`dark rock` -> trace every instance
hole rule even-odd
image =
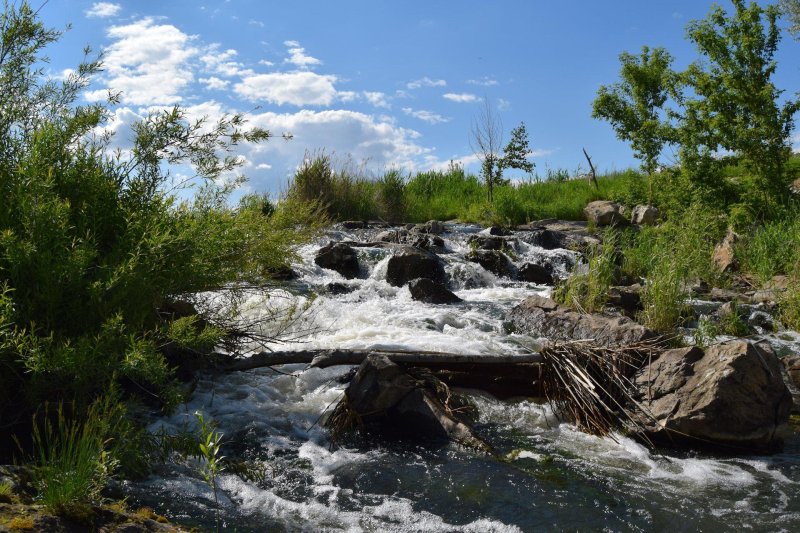
[[[445,232],[445,227],[443,223],[437,220],[431,220],[426,223],[425,226],[426,233],[435,235],[439,235]]]
[[[272,280],[284,281],[288,281],[293,280],[298,278],[297,274],[290,266],[286,265],[282,265],[267,273]]]
[[[518,278],[519,280],[537,284],[550,285],[554,285],[554,279],[552,273],[552,268],[549,269],[545,266],[533,263],[525,263],[518,269]]]
[[[419,278],[409,282],[409,289],[414,300],[432,304],[448,304],[461,302],[462,300],[444,286],[429,279],[425,278]]]
[[[551,299],[539,296],[531,296],[512,309],[507,317],[513,327],[519,331],[535,337],[543,337],[553,340],[592,340],[601,345],[608,346],[630,344],[658,338],[656,333],[624,316],[609,316],[598,314],[582,314],[560,305]]]
[[[430,279],[443,285],[447,284],[447,279],[442,260],[433,253],[417,248],[404,245],[398,253],[390,258],[387,267],[387,282],[394,286],[402,286],[414,279],[421,278]]]
[[[398,230],[389,230],[383,231],[376,236],[375,239],[380,242],[405,243],[408,236],[408,231],[404,229]]]
[[[484,250],[492,250],[517,249],[517,241],[516,237],[506,238],[499,236],[495,236],[476,234],[469,237],[467,242],[471,246]]]
[[[497,226],[492,226],[487,229],[488,234],[492,236],[507,236],[512,235],[512,232],[504,228]]]
[[[434,251],[443,251],[445,248],[445,244],[443,239],[437,235],[427,234],[429,235],[421,235],[416,238],[411,245],[414,247]]]
[[[794,384],[796,387],[800,388],[800,355],[790,355],[783,358],[782,362]]]
[[[635,379],[640,404],[647,410],[647,414],[639,414],[639,422],[647,428],[645,434],[651,441],[696,447],[713,447],[730,452],[771,450],[780,447],[782,434],[788,421],[792,400],[783,380],[779,362],[768,343],[754,344],[741,339],[709,347],[704,351],[696,347],[668,350],[638,372]]]
[[[364,221],[345,221],[340,223],[341,227],[348,230],[357,229],[365,229],[369,226],[368,222]]]
[[[633,315],[642,309],[640,293],[642,288],[640,284],[633,284],[628,286],[613,286],[609,288],[608,295],[608,302],[609,304],[622,310],[629,316]]]
[[[360,269],[357,254],[353,248],[345,244],[332,242],[319,250],[314,261],[320,267],[336,271],[347,279],[352,279],[358,276]]]
[[[588,221],[592,222],[596,227],[628,225],[628,220],[624,214],[622,206],[615,202],[606,200],[592,201],[584,208],[584,213]]]
[[[503,252],[496,250],[479,250],[470,251],[465,258],[469,261],[480,264],[485,269],[493,273],[498,276],[514,279],[516,274],[514,266],[508,258]]]
[[[447,390],[443,383],[429,373],[415,370],[414,374],[391,361],[388,357],[380,355],[370,355],[362,363],[345,393],[347,398],[346,407],[359,416],[365,428],[375,430],[391,436],[407,437],[412,436],[416,438],[420,436],[451,439],[474,448],[489,451],[488,445],[474,435],[471,429],[456,417],[446,404],[447,400],[442,393]]]
[[[335,295],[347,294],[355,290],[355,287],[342,283],[334,282],[326,285],[325,288],[325,292]]]

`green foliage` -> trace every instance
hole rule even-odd
[[[707,317],[701,317],[693,333],[694,345],[704,349],[716,341],[716,339],[720,334],[719,329],[715,323]]]
[[[626,53],[620,54],[621,70],[620,75],[621,81],[609,87],[601,86],[594,102],[592,116],[609,121],[620,139],[630,142],[636,158],[641,160],[643,169],[648,175],[653,173],[658,165],[658,159],[666,142],[672,140],[673,132],[671,125],[662,116],[662,109],[669,96],[675,95],[675,75],[671,68],[672,56],[663,48],[650,49],[645,45],[639,57]]]
[[[608,291],[613,282],[618,254],[618,236],[614,229],[609,229],[604,233],[602,245],[591,248],[586,255],[588,266],[585,274],[579,272],[581,265],[576,266],[576,271],[560,286],[554,292],[554,299],[559,302],[582,312],[592,313],[602,311],[608,299]]]
[[[399,170],[393,169],[386,172],[380,180],[376,183],[375,200],[381,218],[391,223],[397,223],[402,222],[406,219],[407,209],[404,191],[405,187],[405,180],[402,174]]]
[[[746,233],[742,233],[742,239],[737,243],[735,254],[740,263],[742,271],[753,276],[761,283],[765,283],[777,275],[789,275],[800,262],[800,210],[796,210],[785,218],[766,222],[762,225],[750,228]]]
[[[786,327],[800,332],[800,263],[795,268],[792,278],[792,281],[785,293],[782,294],[778,301],[780,312],[780,319]]]
[[[499,173],[502,175],[503,170],[511,168],[521,170],[528,174],[532,174],[535,168],[535,164],[527,159],[531,154],[527,131],[523,121],[519,126],[511,130],[511,138],[509,142],[503,150],[503,154],[498,161]]]
[[[59,405],[56,413],[49,412],[47,403],[40,417],[34,418],[33,431],[34,460],[37,467],[36,472],[38,499],[52,512],[85,522],[91,517],[91,505],[100,503],[102,491],[118,463],[113,457],[114,444],[110,435],[118,434],[115,425],[121,414],[119,404],[106,398],[97,401],[90,407],[83,420],[64,415],[63,405]]]
[[[224,458],[220,453],[222,434],[213,430],[213,426],[205,421],[202,413],[196,411],[195,415],[198,421],[200,428],[200,437],[199,448],[201,457],[204,461],[203,467],[201,471],[205,481],[213,489],[216,511],[216,526],[218,531],[220,522],[218,497],[217,492],[217,479],[219,475],[223,470],[221,463]]]

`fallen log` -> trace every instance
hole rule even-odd
[[[461,354],[422,351],[321,349],[277,352],[262,352],[243,359],[236,359],[219,369],[226,372],[248,370],[290,364],[307,364],[311,368],[323,368],[340,365],[360,365],[369,355],[386,356],[393,362],[408,367],[425,367],[448,386],[483,390],[499,398],[542,396],[540,363],[543,358],[538,354],[500,355],[496,354]]]
[[[459,354],[443,352],[390,350],[334,349],[308,350],[263,352],[244,358],[234,360],[220,368],[223,372],[241,371],[287,364],[307,364],[312,368],[323,368],[340,365],[360,365],[368,355],[382,355],[397,363],[436,368],[446,368],[455,370],[464,365],[473,365],[477,367],[499,365],[536,364],[543,362],[539,354],[502,355],[498,354]]]

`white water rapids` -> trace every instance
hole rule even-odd
[[[302,364],[280,368],[286,375],[263,369],[201,380],[190,401],[170,416],[158,419],[150,429],[172,432],[196,428],[195,410],[214,420],[224,435],[224,455],[264,466],[265,477],[250,482],[232,473],[223,473],[218,481],[223,527],[232,531],[392,531],[403,532],[587,530],[634,531],[800,530],[800,438],[791,438],[783,453],[768,457],[716,457],[696,454],[656,453],[623,436],[600,438],[588,436],[555,419],[548,407],[529,400],[502,402],[480,393],[474,397],[480,415],[476,430],[508,460],[500,461],[451,444],[437,449],[406,443],[389,443],[368,449],[333,447],[319,417],[341,397],[344,386],[336,380],[350,370],[345,368],[303,370]],[[389,251],[377,248],[358,248],[363,279],[349,280],[315,265],[312,258],[323,242],[302,248],[294,301],[301,304],[311,290],[321,293],[310,306],[309,321],[295,327],[318,329],[297,348],[396,348],[468,353],[517,353],[536,347],[527,336],[506,333],[503,315],[528,295],[550,293],[547,287],[498,279],[479,265],[465,261],[466,237],[480,228],[461,226],[445,236],[449,254],[442,254],[453,290],[465,302],[452,305],[429,305],[412,300],[408,288],[391,287],[385,280]],[[160,468],[148,478],[125,487],[134,500],[178,520],[214,529],[214,498],[194,463],[176,462]],[[552,256],[565,274],[574,260],[574,253],[564,250],[547,251],[521,242],[515,260],[519,263],[544,255]],[[784,350],[800,350],[800,336],[785,332],[779,340]],[[353,287],[352,293],[333,295],[324,289],[333,282]],[[330,232],[333,239],[365,240],[363,232]],[[249,312],[258,313],[262,302],[254,298]]]

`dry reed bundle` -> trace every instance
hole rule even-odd
[[[543,358],[542,385],[544,395],[558,416],[574,422],[582,431],[599,436],[609,435],[612,430],[626,424],[635,430],[642,429],[641,424],[632,418],[628,409],[632,407],[643,409],[635,400],[632,379],[637,370],[657,356],[661,349],[655,342],[645,342],[619,347],[600,346],[587,342],[567,342],[546,345],[540,352]]]

